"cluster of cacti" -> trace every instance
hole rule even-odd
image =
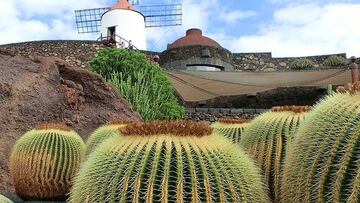
[[[263,203],[268,201],[257,167],[240,149],[223,137],[212,134],[212,130],[205,124],[182,121],[155,122],[145,123],[134,123],[120,129],[119,136],[111,138],[102,143],[88,158],[81,168],[74,180],[74,184],[69,201],[75,203],[82,202],[259,202]]]
[[[218,121],[211,125],[211,126],[214,130],[214,132],[227,138],[233,142],[233,143],[238,144],[240,141],[241,137],[244,132],[245,128],[249,125],[250,121],[251,120],[245,119],[219,119]]]
[[[13,203],[11,200],[4,196],[0,194],[0,203]]]
[[[314,62],[309,59],[303,58],[301,59],[297,59],[289,63],[289,68],[295,70],[299,70],[310,69],[314,67]]]
[[[13,179],[14,186],[17,194],[24,200],[32,200],[30,199],[42,200],[63,199],[70,189],[72,178],[77,170],[83,157],[85,150],[85,144],[79,135],[75,132],[63,125],[57,124],[44,124],[24,134],[16,143],[12,151],[10,161],[10,173]]]
[[[129,121],[123,120],[125,121],[114,121],[104,125],[95,130],[90,136],[87,141],[86,146],[86,153],[84,154],[88,155],[101,143],[105,140],[112,137],[117,135],[118,129],[123,127],[132,122],[133,121]]]
[[[282,166],[285,160],[285,156],[289,143],[293,138],[294,134],[300,123],[304,120],[306,113],[311,107],[306,106],[283,106],[279,107],[273,107],[272,111],[267,112],[262,114],[253,120],[246,130],[240,141],[240,145],[255,161],[262,170],[266,183],[269,189],[270,196],[275,202],[279,201],[280,184],[281,180]]]
[[[324,61],[324,65],[329,66],[344,66],[348,64],[349,63],[348,60],[347,60],[343,57],[334,55],[329,57]]]
[[[329,96],[325,99],[317,104],[311,113],[307,116],[306,120],[299,129],[295,140],[292,147],[287,154],[283,180],[282,184],[281,199],[283,203],[292,202],[292,203],[309,202],[357,203],[360,202],[360,83],[340,88],[338,93]]]

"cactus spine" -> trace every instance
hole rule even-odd
[[[294,144],[287,154],[282,187],[281,202],[303,202],[356,203],[360,202],[360,96],[360,82],[347,88],[340,88],[338,93],[329,96],[325,99],[317,104],[313,111],[308,115],[307,119],[299,129]]]
[[[13,203],[11,200],[4,196],[0,194],[0,203]]]
[[[282,107],[273,107],[272,111],[263,114],[254,119],[248,127],[243,137],[240,142],[240,146],[251,156],[262,170],[266,183],[269,189],[271,199],[275,202],[279,202],[279,197],[282,167],[285,157],[286,151],[290,142],[293,138],[295,130],[304,119],[305,113],[310,108],[306,106],[284,106]]]
[[[109,139],[101,144],[88,158],[81,168],[75,179],[74,186],[71,192],[70,201],[74,203],[83,202],[216,202],[267,202],[267,198],[262,185],[259,171],[249,158],[237,147],[223,137],[211,134],[211,129],[205,124],[199,124],[186,121],[171,121],[167,122],[157,122],[130,124],[120,130],[120,135]]]
[[[23,200],[44,200],[63,199],[70,189],[72,179],[79,166],[85,151],[85,145],[80,136],[70,129],[65,126],[54,124],[47,124],[38,127],[26,133],[18,140],[13,148],[10,160],[10,173],[13,179],[16,192]]]
[[[117,135],[118,129],[123,127],[132,122],[130,121],[116,121],[109,123],[100,127],[93,132],[88,139],[86,145],[86,153],[84,154],[88,155],[101,143],[105,140],[112,137]]]
[[[219,121],[215,123],[211,126],[214,130],[215,133],[222,135],[227,138],[232,142],[236,144],[238,144],[240,141],[241,137],[244,132],[246,127],[249,125],[250,121],[251,120],[243,119],[219,119]]]

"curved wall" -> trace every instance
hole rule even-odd
[[[145,19],[143,15],[138,12],[130,10],[120,9],[112,10],[107,12],[102,16],[101,27],[101,33],[103,37],[108,36],[108,27],[116,26],[116,35],[121,37],[128,41],[132,40],[132,43],[137,49],[142,50],[147,50],[146,42],[145,29]],[[128,45],[125,41],[124,44],[127,48]]]

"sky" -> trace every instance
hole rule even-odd
[[[203,34],[217,41],[225,48],[233,52],[272,52],[274,57],[283,57],[316,55],[340,53],[347,53],[347,56],[360,56],[360,0],[157,0],[139,0],[142,5],[183,3],[183,25],[175,27],[151,28],[146,29],[148,49],[155,51],[164,51],[168,44],[185,35],[186,30],[190,28],[199,28],[203,30]],[[78,34],[75,23],[74,10],[91,8],[108,7],[117,1],[115,0],[5,0],[0,0],[0,44],[28,41],[43,40],[56,40],[60,39],[67,40],[94,40],[99,37],[99,33],[91,34]]]

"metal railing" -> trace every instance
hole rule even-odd
[[[115,36],[107,36],[105,37],[101,36],[96,40],[103,42],[105,44],[114,44],[117,46],[115,47],[131,50],[139,50],[138,48],[131,43],[131,40],[129,41],[125,39],[118,35],[113,35]]]

